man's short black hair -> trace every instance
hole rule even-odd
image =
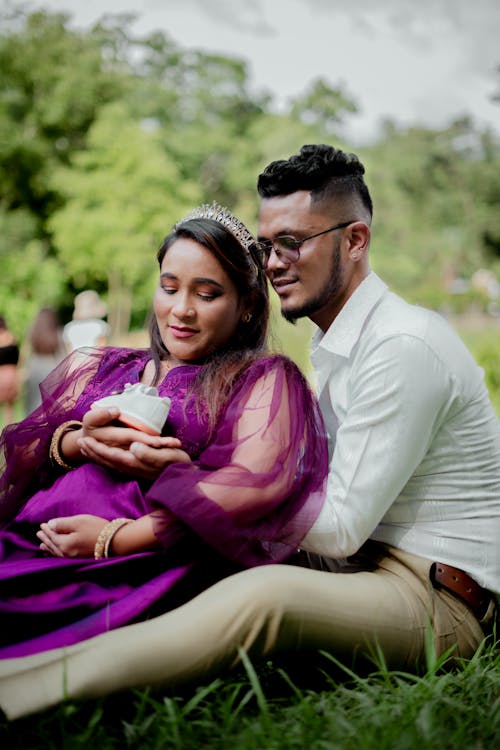
[[[272,161],[259,176],[257,187],[260,197],[267,198],[286,195],[303,190],[311,192],[311,201],[315,203],[330,198],[340,198],[357,195],[371,218],[373,214],[373,206],[371,197],[363,177],[365,170],[364,166],[356,155],[324,144],[303,145],[299,153],[286,160]]]

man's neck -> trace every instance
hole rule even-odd
[[[320,328],[325,334],[342,310],[350,298],[363,281],[367,278],[371,271],[367,263],[364,267],[359,269],[359,273],[353,274],[348,285],[342,294],[339,295],[337,299],[332,299],[327,305],[309,316],[312,322]]]

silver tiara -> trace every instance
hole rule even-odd
[[[176,229],[186,222],[193,219],[211,219],[223,225],[237,240],[248,251],[255,242],[255,239],[243,223],[239,220],[224,207],[214,202],[211,204],[203,204],[195,208],[174,225]]]

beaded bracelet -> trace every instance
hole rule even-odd
[[[124,526],[133,522],[133,519],[121,518],[116,518],[109,522],[103,527],[96,540],[94,551],[94,558],[97,560],[109,557],[109,550],[112,539],[118,530]]]
[[[53,433],[49,449],[49,457],[53,464],[56,464],[60,467],[66,470],[71,470],[76,467],[65,461],[60,452],[61,444],[62,439],[67,432],[77,430],[82,427],[82,422],[74,420],[70,420],[59,425]]]

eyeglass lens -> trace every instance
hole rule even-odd
[[[281,236],[269,241],[259,242],[263,267],[267,267],[270,256],[273,249],[278,257],[284,262],[293,263],[299,259],[300,254],[299,250],[300,244],[294,237],[288,236]]]

